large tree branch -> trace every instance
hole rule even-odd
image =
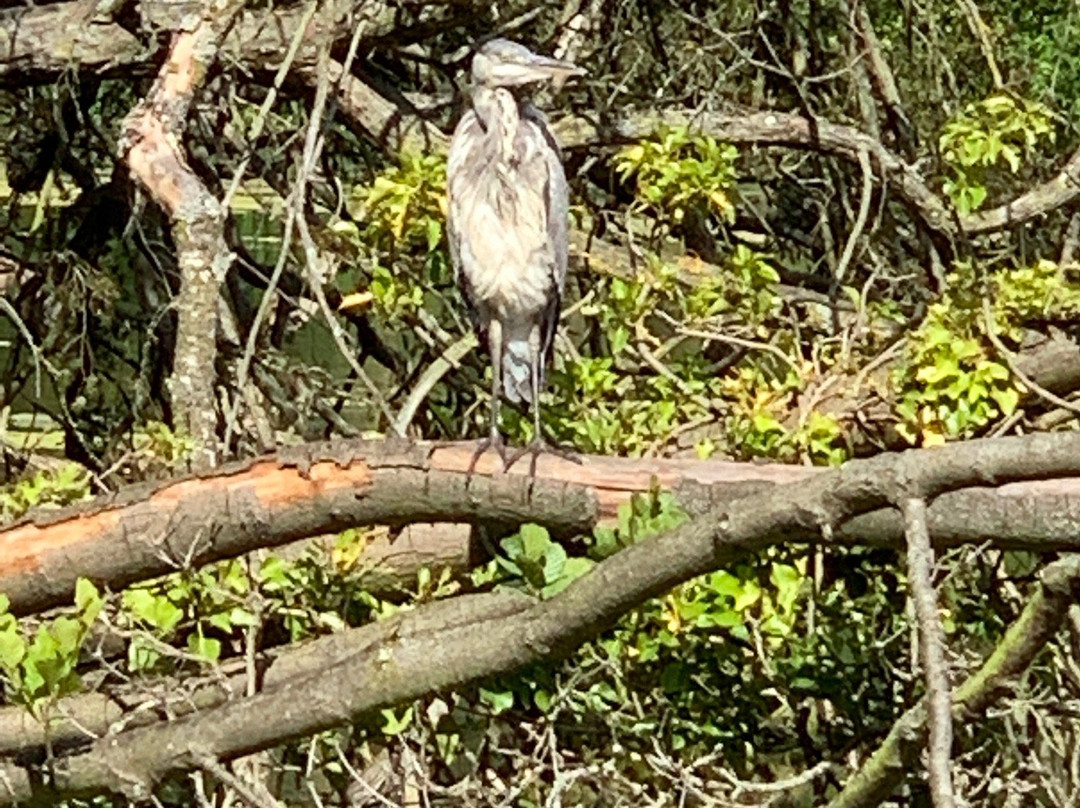
[[[468,451],[432,453],[428,446],[400,449],[371,443],[342,441],[331,445],[315,445],[283,450],[274,457],[225,466],[211,474],[152,485],[135,486],[64,515],[18,524],[0,532],[0,591],[7,593],[15,613],[26,613],[69,601],[78,575],[116,587],[178,569],[355,526],[378,524],[397,526],[414,522],[461,521],[516,524],[532,520],[549,524],[558,536],[586,531],[597,521],[597,493],[549,479],[532,485],[520,475],[495,479],[482,473],[469,480],[457,473],[468,461]],[[450,547],[432,554],[409,555],[405,569],[460,556]],[[395,567],[394,548],[384,549],[383,561]]]
[[[600,518],[614,516],[620,503],[656,484],[672,492],[691,514],[780,484],[816,478],[828,471],[804,467],[710,461],[587,457],[581,466],[547,455],[539,460],[536,480],[530,484],[523,471],[492,476],[493,465],[484,457],[472,481],[461,479],[475,449],[472,443],[436,447],[360,441],[341,441],[284,449],[272,456],[230,465],[200,476],[129,487],[114,495],[60,512],[46,512],[0,531],[0,590],[10,598],[12,611],[21,615],[70,602],[78,576],[115,588],[173,571],[352,527],[377,524],[394,526],[435,521],[514,524],[537,521],[561,536],[588,531]],[[946,494],[930,506],[928,527],[939,547],[992,538],[997,546],[1042,551],[1080,549],[1080,480],[1056,481]],[[375,568],[367,585],[381,591],[413,581],[420,566],[464,568],[479,554],[465,533],[429,530],[424,534],[373,547],[366,561]],[[895,511],[885,510],[863,515],[840,528],[842,541],[903,547],[903,527]],[[793,533],[791,539],[814,540],[816,529]]]
[[[220,43],[244,4],[243,0],[207,0],[197,23],[176,35],[167,58],[150,93],[126,116],[122,149],[132,174],[170,217],[182,284],[176,300],[177,326],[173,372],[170,384],[174,417],[179,430],[196,441],[195,467],[207,467],[215,463],[217,410],[214,392],[218,293],[233,257],[224,239],[224,209],[188,164],[181,144],[192,100],[217,56]]]
[[[248,659],[238,658],[225,661],[212,677],[179,682],[173,676],[149,681],[143,679],[120,686],[63,697],[50,707],[48,723],[22,706],[0,707],[0,755],[31,755],[38,750],[65,751],[107,735],[170,720],[222,705],[246,694],[249,682]],[[255,659],[263,692],[274,690],[315,675],[362,650],[393,639],[401,632],[401,615],[357,628],[270,650]],[[421,611],[421,619],[437,618],[431,625],[434,629],[456,625],[479,613],[488,619],[521,611],[534,603],[528,596],[511,591],[487,595],[464,595],[445,601],[439,608]],[[414,623],[411,630],[417,631],[420,624]]]
[[[673,532],[634,545],[601,563],[551,600],[514,604],[510,614],[491,615],[482,599],[464,610],[453,602],[437,602],[403,615],[392,635],[377,644],[343,649],[340,661],[309,678],[165,725],[155,725],[104,738],[84,752],[54,762],[49,796],[113,791],[144,799],[164,777],[197,768],[203,759],[228,760],[337,726],[374,710],[565,655],[607,627],[628,610],[686,580],[731,563],[747,553],[793,537],[811,535],[830,542],[837,527],[850,518],[914,496],[930,500],[950,490],[1080,474],[1080,434],[1069,433],[971,442],[856,461],[780,489],[749,495],[712,509]],[[0,778],[9,790],[7,803],[42,795],[27,771],[9,765]]]
[[[100,0],[71,0],[49,4],[22,6],[0,10],[0,84],[11,85],[55,81],[60,75],[73,70],[97,75],[130,77],[134,73],[153,74],[158,50],[155,40],[159,32],[180,30],[191,6],[166,0],[140,0],[136,7],[146,43],[117,22],[95,16]],[[304,19],[304,7],[298,5],[272,10],[250,8],[241,12],[221,43],[220,56],[226,63],[237,63],[248,70],[272,71],[281,63]],[[332,0],[306,27],[294,64],[298,67],[315,65],[319,43],[346,37],[351,31],[341,23],[355,3],[350,0]],[[396,10],[391,4],[370,2],[365,9],[373,24],[369,36],[384,35],[395,20]]]

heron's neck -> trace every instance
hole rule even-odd
[[[509,160],[512,155],[520,121],[519,102],[508,89],[500,87],[493,88],[479,87],[473,93],[473,105],[477,115],[487,134],[497,145],[500,157],[504,160]]]

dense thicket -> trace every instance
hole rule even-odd
[[[5,477],[0,516],[11,522],[35,506],[69,502],[306,441],[385,435],[448,441],[484,435],[486,368],[454,285],[444,237],[445,142],[468,100],[465,78],[474,43],[494,32],[583,65],[588,77],[537,97],[563,139],[572,187],[572,269],[544,421],[555,438],[587,455],[761,460],[830,466],[899,449],[1075,428],[1077,421],[1080,210],[1080,9],[1071,4],[998,0],[771,0],[667,4],[645,0],[567,0],[561,3],[328,1],[277,5],[68,0],[0,9],[0,423]],[[570,656],[367,715],[360,721],[229,764],[196,759],[158,798],[183,803],[529,805],[927,804],[927,784],[918,764],[875,782],[871,754],[922,694],[903,551],[868,527],[866,547],[766,542],[634,609]],[[254,660],[273,648],[463,593],[511,590],[549,599],[618,551],[683,522],[689,501],[656,491],[623,507],[618,522],[556,544],[542,526],[488,525],[467,560],[374,584],[364,549],[387,528],[351,527],[318,547],[192,567],[201,550],[169,556],[176,574],[106,596],[83,584],[75,618],[0,615],[0,741],[17,704],[40,717],[65,713],[72,691],[104,693],[124,707],[213,675],[255,692]],[[956,728],[952,780],[975,805],[1071,805],[1080,791],[1076,714],[1080,613],[1072,607],[1070,629],[1041,646],[1012,697]],[[997,512],[985,538],[941,555],[935,579],[954,686],[979,667],[1047,590],[1063,620],[1076,576],[1059,565],[1038,585],[1048,553],[1028,552],[1053,507],[1061,528],[1041,546],[1070,547],[1076,494],[1068,486],[1027,508],[1015,533]],[[32,768],[67,751],[18,734],[0,753]],[[508,408],[503,415],[513,441],[528,439],[531,420]],[[877,789],[855,790],[860,770]]]

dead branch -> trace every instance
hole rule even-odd
[[[156,39],[159,31],[180,31],[192,6],[165,0],[140,0],[135,6],[146,43],[119,23],[96,15],[98,0],[77,0],[37,6],[20,6],[0,10],[0,85],[52,83],[62,74],[74,70],[106,77],[152,73],[157,49],[146,44]],[[305,24],[303,7],[298,6],[269,10],[252,8],[240,12],[221,43],[220,53],[224,60],[257,71],[274,71],[289,50],[297,30],[305,29],[295,62],[296,66],[315,65],[319,43],[346,37],[350,30],[341,23],[353,7],[351,0],[331,0],[313,20]],[[365,3],[365,10],[372,22],[371,36],[384,35],[395,22],[397,12],[391,3]]]
[[[182,284],[175,303],[178,317],[171,392],[177,427],[196,441],[195,468],[211,467],[216,459],[217,408],[214,395],[218,292],[233,258],[224,238],[224,209],[187,163],[181,144],[193,95],[204,82],[224,36],[244,4],[242,0],[208,0],[196,25],[178,34],[148,96],[131,111],[123,123],[122,150],[132,174],[170,217]]]
[[[955,804],[951,772],[951,750],[953,739],[951,708],[951,692],[945,655],[945,640],[940,621],[936,589],[933,584],[934,556],[926,523],[926,503],[920,498],[905,498],[901,503],[907,540],[907,561],[909,585],[916,615],[919,654],[926,686],[928,714],[928,774],[934,808],[952,808]]]
[[[915,160],[917,151],[917,140],[916,133],[902,102],[892,69],[885,57],[880,41],[874,28],[867,8],[862,2],[856,2],[854,6],[853,22],[867,57],[868,69],[875,93],[885,110],[889,126],[896,138],[901,151],[909,162]]]
[[[145,799],[164,777],[198,768],[206,759],[229,760],[343,724],[371,711],[568,654],[632,608],[678,584],[793,536],[812,535],[831,542],[836,527],[854,516],[881,508],[906,496],[930,500],[950,490],[1080,474],[1080,434],[1064,433],[970,442],[855,461],[782,488],[745,496],[710,510],[676,530],[632,546],[601,563],[549,601],[522,600],[511,614],[492,615],[483,596],[464,605],[458,600],[435,602],[403,615],[388,638],[373,645],[348,646],[338,663],[326,667],[317,675],[173,722],[137,729],[101,739],[84,752],[55,761],[46,795],[28,770],[12,764],[0,769],[0,780],[7,788],[4,803],[64,795],[114,792]]]
[[[1064,624],[1070,605],[1080,598],[1080,556],[1070,555],[1047,566],[1040,575],[1040,581],[1020,615],[982,666],[953,692],[952,717],[957,721],[975,719],[1007,691],[1010,683],[1028,667],[1035,656]],[[872,808],[887,799],[917,764],[919,753],[925,741],[927,709],[924,700],[904,714],[894,725],[883,742],[848,781],[840,794],[829,803],[828,808]]]

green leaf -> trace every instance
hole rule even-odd
[[[8,630],[0,631],[0,666],[9,671],[14,670],[25,658],[27,648],[25,641],[19,632],[17,625],[13,625]]]
[[[156,595],[145,589],[132,589],[125,592],[122,599],[124,607],[138,618],[164,634],[171,632],[179,623],[183,616],[183,611],[173,604],[166,596]]]
[[[220,641],[214,638],[204,636],[200,632],[196,632],[188,636],[187,645],[189,652],[207,661],[213,662],[219,660],[222,646]]]
[[[495,691],[486,689],[482,687],[478,689],[481,702],[488,705],[494,715],[498,715],[512,708],[514,704],[514,695],[512,691]]]
[[[544,527],[534,524],[524,524],[520,530],[522,549],[524,557],[532,561],[540,561],[552,544],[548,531]]]
[[[392,709],[384,709],[380,711],[383,718],[382,732],[388,736],[394,736],[398,735],[408,728],[412,722],[413,716],[413,708],[409,707],[403,713],[399,720]]]
[[[75,594],[75,605],[80,615],[80,619],[84,626],[88,626],[95,621],[104,605],[104,601],[97,587],[89,580],[81,577],[77,580]]]
[[[575,580],[591,570],[595,563],[589,559],[581,557],[574,557],[566,560],[562,567],[561,574],[558,578],[544,587],[541,594],[545,597],[550,597],[559,593]]]
[[[1011,387],[1007,388],[994,388],[991,392],[991,397],[998,405],[1003,415],[1007,417],[1011,415],[1017,408],[1019,401],[1019,392],[1014,388]]]
[[[160,658],[160,654],[144,637],[136,636],[132,640],[128,648],[128,667],[135,672],[145,671],[152,669]]]

